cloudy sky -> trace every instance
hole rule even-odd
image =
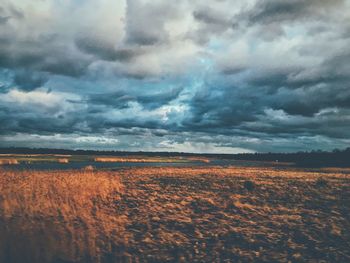
[[[214,152],[231,153],[240,152],[287,151],[344,148],[350,145],[350,2],[340,0],[180,0],[174,1],[158,0],[0,0],[0,146],[13,146],[157,151]]]

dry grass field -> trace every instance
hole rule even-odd
[[[130,162],[135,163],[142,162],[140,163],[155,162],[162,162],[162,163],[166,162],[170,162],[179,161],[178,159],[154,158],[146,157],[148,158],[132,157],[95,157],[94,160],[96,162]]]
[[[5,165],[16,164],[20,163],[15,159],[0,159],[0,165]]]
[[[125,238],[122,233],[125,220],[123,216],[115,216],[115,202],[121,198],[123,187],[118,177],[106,172],[71,171],[65,172],[10,172],[0,171],[0,262],[60,262],[61,259],[70,262],[85,262],[85,258],[92,262],[101,262],[101,256],[110,253],[112,244],[120,244],[119,238]]]
[[[350,262],[350,177],[347,171],[336,169],[314,171],[288,168],[236,167],[219,167],[165,168],[133,168],[114,171],[26,171],[0,170],[0,262],[142,262]]]
[[[211,161],[207,158],[195,156],[175,157],[164,157],[158,156],[154,157],[146,156],[106,156],[74,155],[44,154],[0,154],[0,165],[20,164],[21,163],[50,162],[67,163],[74,162],[89,161],[105,163],[186,163],[193,162],[208,163]]]
[[[96,162],[119,162],[140,163],[165,163],[184,162],[188,162],[190,161],[199,162],[210,163],[209,159],[201,157],[189,157],[183,158],[171,157],[173,158],[165,157],[144,157],[136,156],[132,157],[128,156],[129,157],[95,157],[94,160]]]

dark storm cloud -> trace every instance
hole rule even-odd
[[[321,125],[323,120],[326,127],[330,117],[321,114],[324,118],[314,116],[327,109],[350,109],[350,92],[349,86],[334,86],[323,85],[304,88],[294,89],[280,88],[276,91],[271,93],[270,87],[247,86],[243,88],[233,87],[224,87],[220,89],[202,91],[196,94],[191,103],[191,117],[185,120],[183,125],[190,127],[194,130],[200,130],[204,129],[224,132],[223,130],[235,128],[246,129],[251,125],[246,126],[247,123],[253,123],[255,126],[259,124],[261,116],[266,116],[266,110],[271,109],[278,111],[279,109],[286,115],[285,118],[292,118],[299,119],[308,118],[309,123],[313,121],[313,118],[318,119]],[[262,124],[256,131],[272,133],[272,131],[278,131],[278,133],[291,133],[300,132],[299,127],[287,125],[280,119],[273,123],[267,130]],[[313,133],[318,133],[317,125],[308,127],[307,123],[300,124],[307,130]],[[336,117],[342,120],[342,113]],[[342,122],[339,121],[338,126]],[[339,110],[344,113],[345,111]]]
[[[106,1],[104,6],[89,1],[60,3],[46,1],[34,4],[26,0],[14,0],[0,8],[0,134],[14,139],[19,134],[44,136],[66,135],[66,146],[71,135],[72,146],[80,136],[106,137],[118,140],[121,135],[125,149],[176,149],[181,144],[184,149],[230,148],[239,147],[252,150],[296,150],[338,146],[350,140],[348,133],[350,126],[350,50],[348,2],[319,0],[263,0],[247,4],[243,1],[150,1],[144,0]]]
[[[340,104],[345,105],[345,97],[333,95],[333,98],[326,100],[328,94],[321,94],[314,96],[320,92],[314,91],[313,93],[301,95],[297,99],[289,94],[276,94],[270,97],[263,88],[259,91],[249,97],[246,95],[242,96],[239,91],[225,90],[221,95],[212,95],[206,94],[202,99],[196,96],[192,106],[192,116],[181,124],[192,131],[199,131],[217,134],[236,136],[251,136],[261,138],[289,138],[289,140],[296,136],[313,136],[320,135],[335,138],[348,138],[348,131],[350,127],[348,113],[350,104],[346,101],[347,109],[342,109],[335,105]],[[208,98],[215,97],[216,100],[211,100],[210,104],[203,102],[205,97]],[[274,111],[269,107],[275,107]]]
[[[300,137],[308,137],[323,136],[326,138],[348,139],[348,131],[350,127],[349,110],[347,109],[331,109],[312,117],[290,116],[286,115],[281,111],[273,112],[260,116],[258,121],[250,123],[245,123],[240,126],[240,129],[247,132],[257,133],[260,138],[268,137],[269,138],[283,138],[291,140]]]
[[[207,83],[204,87],[198,91],[191,101],[191,116],[183,121],[182,125],[193,130],[199,130],[224,134],[237,134],[251,131],[260,133],[260,137],[264,134],[297,134],[306,136],[325,135],[323,136],[346,138],[346,131],[350,124],[346,114],[350,106],[350,95],[349,78],[347,74],[349,65],[348,55],[343,52],[341,56],[334,54],[315,67],[311,68],[292,67],[270,71],[260,71],[248,68],[250,72],[243,74],[243,81],[235,86],[228,85],[216,86]],[[281,117],[271,120],[266,111],[270,109],[275,111],[275,115],[281,114]],[[241,74],[242,71],[238,71],[233,74]],[[338,129],[334,127],[343,127],[343,129]]]
[[[20,89],[26,91],[30,91],[41,87],[48,81],[48,77],[47,74],[45,74],[37,72],[33,72],[25,70],[19,70],[15,72],[13,83],[13,84]]]
[[[329,18],[329,11],[337,8],[341,8],[345,1],[341,0],[330,1],[326,0],[292,0],[288,1],[278,0],[264,0],[262,1],[258,1],[252,9],[240,15],[239,18],[244,18],[248,19],[249,23],[255,24],[258,23],[275,23],[288,21],[289,22],[297,22],[304,19],[308,20],[311,19]]]
[[[15,71],[25,71],[34,73],[31,81],[26,72],[27,78],[31,83],[35,78],[38,82],[38,76],[43,72],[74,77],[83,75],[92,61],[76,52],[69,41],[64,40],[64,32],[57,32],[49,29],[42,32],[38,31],[41,26],[35,26],[36,17],[31,14],[31,8],[25,11],[17,7],[10,3],[5,4],[2,11],[0,13],[0,24],[3,23],[0,32],[0,68],[11,69]],[[21,73],[17,80],[23,84]],[[23,89],[30,89],[30,84]],[[1,15],[1,13],[6,14],[6,16]]]
[[[329,26],[341,19],[336,13],[340,9],[347,8],[345,0],[327,1],[329,0],[293,0],[289,1],[277,0],[264,0],[262,1],[258,1],[250,8],[246,8],[241,12],[232,17],[232,28],[235,30],[239,29],[244,31],[250,29],[254,29],[257,37],[265,41],[271,41],[286,34],[286,30],[285,26],[301,25],[305,30],[310,26],[309,33],[314,34],[317,32],[325,32],[330,29]]]
[[[178,87],[162,92],[157,92],[149,94],[133,94],[126,91],[120,91],[112,93],[96,94],[90,95],[88,100],[91,105],[101,105],[114,108],[120,108],[120,109],[129,107],[129,102],[137,102],[145,108],[150,109],[154,109],[162,106],[177,98],[183,89],[182,87]]]
[[[293,91],[282,89],[274,96],[274,100],[270,104],[272,108],[277,109],[282,109],[287,113],[291,115],[295,115],[312,116],[319,112],[323,109],[330,108],[350,108],[350,97],[349,86],[324,86],[320,86],[312,87],[305,89],[301,88]]]
[[[88,54],[93,55],[100,59],[108,61],[113,61],[117,60],[122,61],[128,61],[138,55],[142,53],[141,49],[137,48],[115,48],[115,44],[106,42],[103,40],[92,37],[85,36],[87,37],[80,37],[75,40],[75,43],[80,50]]]
[[[137,0],[127,0],[126,23],[126,42],[130,44],[143,45],[147,46],[150,45],[161,44],[168,41],[169,35],[165,27],[165,23],[179,16],[180,15],[177,3],[155,3],[151,2],[147,3]]]
[[[32,111],[27,108],[18,108],[17,110],[13,110],[10,106],[6,107],[0,108],[0,119],[2,122],[2,126],[0,130],[0,134],[10,134],[21,133],[38,134],[67,133],[71,133],[73,129],[76,132],[80,131],[79,124],[81,120],[78,115],[65,116],[64,118],[57,116],[53,116],[49,114]]]
[[[198,23],[198,27],[195,31],[188,34],[188,38],[192,39],[201,45],[206,44],[210,39],[213,36],[222,34],[228,30],[232,28],[232,20],[231,15],[213,10],[210,5],[206,5],[208,6],[203,6],[195,9],[192,13],[193,19]]]
[[[7,21],[11,18],[8,16],[6,17],[0,16],[0,25],[3,24],[7,23]]]
[[[25,68],[32,71],[39,71],[55,74],[76,77],[83,75],[91,62],[90,60],[80,55],[75,53],[68,47],[63,44],[57,43],[57,36],[48,35],[46,36],[42,36],[36,39],[27,40],[19,39],[12,33],[2,35],[2,41],[0,44],[0,67],[14,69],[21,68]]]
[[[123,91],[117,91],[119,92],[110,93],[96,94],[90,95],[88,100],[90,105],[100,105],[117,108],[125,108],[129,107],[128,103],[132,101],[135,101],[137,99],[133,96],[129,95]]]
[[[54,74],[73,77],[79,77],[85,74],[88,68],[92,61],[90,59],[86,58],[68,50],[67,50],[62,46],[56,49],[46,51],[50,54],[44,54],[41,58],[40,65],[33,65],[33,68],[40,71],[48,72]]]
[[[256,120],[256,115],[262,111],[262,107],[257,104],[259,102],[257,94],[249,94],[243,89],[236,87],[216,87],[215,89],[207,88],[197,93],[191,102],[191,115],[183,123],[183,125],[188,126],[195,130],[207,129],[208,130],[225,129],[232,128],[244,122]]]
[[[340,83],[347,86],[350,80],[349,72],[350,72],[350,50],[343,50],[340,52],[338,51],[335,55],[328,58],[321,64],[319,68],[313,71],[309,74],[305,74],[305,79],[308,80],[317,82]]]
[[[312,116],[317,113],[322,109],[334,107],[341,108],[350,108],[350,102],[349,84],[350,78],[347,73],[350,69],[349,62],[350,56],[346,53],[342,53],[342,55],[336,54],[328,58],[317,67],[301,69],[291,69],[285,72],[268,74],[262,77],[254,77],[246,82],[254,86],[263,86],[268,87],[271,93],[262,97],[266,99],[266,105],[276,109],[283,109],[287,114],[295,115]]]
[[[79,128],[77,124],[77,119],[62,119],[58,117],[54,118],[47,116],[41,116],[35,115],[37,116],[26,116],[18,118],[16,122],[12,124],[15,126],[10,129],[14,132],[18,132],[31,133],[45,135],[49,134],[58,133],[64,134],[71,133],[73,128],[75,132],[79,132]]]
[[[183,90],[183,87],[176,87],[178,88],[173,88],[167,91],[163,92],[159,92],[147,95],[142,95],[137,97],[137,101],[142,105],[150,109],[158,108],[159,107],[165,105],[171,101],[177,98]]]
[[[223,17],[222,18],[222,14],[213,12],[209,7],[204,9],[204,8],[197,10],[194,11],[193,14],[194,19],[200,22],[202,22],[208,24],[216,25],[225,27],[229,25],[229,21]]]

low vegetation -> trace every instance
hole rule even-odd
[[[285,168],[249,167],[164,167],[123,169],[111,172],[106,171],[26,172],[2,170],[0,174],[0,262],[201,262],[350,262],[350,176],[341,170],[319,171]],[[319,184],[321,178],[327,182]]]
[[[8,165],[15,164],[19,164],[19,163],[17,159],[0,159],[0,165]]]
[[[85,262],[102,262],[102,256],[112,252],[111,244],[122,244],[124,239],[123,228],[125,219],[122,215],[116,216],[114,212],[116,202],[120,200],[123,187],[118,177],[106,172],[71,171],[63,172],[20,172],[0,171],[0,262],[55,262],[55,260],[66,260],[70,262]]]
[[[69,159],[67,158],[59,158],[58,161],[60,163],[69,163]]]
[[[73,155],[53,154],[0,154],[0,165],[24,163],[27,164],[31,163],[46,162],[70,163],[71,162],[83,162],[81,161],[90,162],[92,161],[97,162],[105,162],[103,163],[115,162],[126,163],[124,162],[133,163],[181,163],[196,162],[209,163],[210,161],[209,159],[201,157],[190,156],[182,157],[170,157],[152,156],[154,157],[146,156],[97,156],[79,155],[71,156]]]
[[[179,161],[177,160],[172,159],[156,158],[150,158],[132,157],[98,157],[94,158],[95,163],[96,162],[128,162],[135,163],[140,162],[144,163],[149,162],[170,162]]]
[[[65,163],[69,163],[71,157],[66,155],[52,155],[32,154],[27,155],[7,154],[3,154],[1,155],[0,156],[0,164],[14,164],[23,163],[44,162],[54,162]]]
[[[179,163],[186,162],[204,162],[209,164],[210,160],[206,158],[196,157],[189,157],[181,158],[171,157],[173,158],[167,157],[169,158],[163,157],[158,157],[136,156],[130,157],[132,156],[126,157],[119,157],[107,156],[105,157],[95,157],[94,160],[96,162],[119,162],[140,163],[172,163],[181,162]]]

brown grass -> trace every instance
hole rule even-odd
[[[101,255],[111,252],[110,243],[123,242],[115,239],[121,236],[114,233],[123,232],[123,216],[117,217],[113,214],[113,202],[119,200],[123,187],[118,177],[113,176],[105,171],[96,173],[75,171],[59,172],[18,172],[0,171],[0,191],[1,195],[0,204],[0,229],[1,233],[0,240],[0,262],[50,262],[58,257],[63,260],[78,261],[84,258],[96,262],[101,262]]]
[[[201,157],[192,157],[178,158],[150,157],[146,157],[146,158],[134,156],[134,157],[128,156],[130,157],[95,157],[94,160],[96,162],[133,162],[137,163],[141,162],[145,163],[154,162],[161,162],[166,163],[184,161],[196,161],[200,162],[209,163],[210,161],[209,159]]]
[[[350,262],[350,177],[342,172],[319,172],[287,168],[279,169],[259,167],[198,167],[194,168],[174,167],[124,169],[112,172],[86,171],[50,172],[0,172],[0,262],[106,262],[323,262]]]
[[[60,163],[69,163],[69,159],[67,158],[59,158],[58,161]]]
[[[142,163],[149,162],[171,162],[174,160],[169,160],[158,158],[143,158],[125,157],[127,158],[121,157],[97,157],[93,159],[96,162],[130,162],[135,163],[144,162]]]
[[[19,164],[19,163],[17,159],[0,159],[0,165],[4,165],[15,164]]]

